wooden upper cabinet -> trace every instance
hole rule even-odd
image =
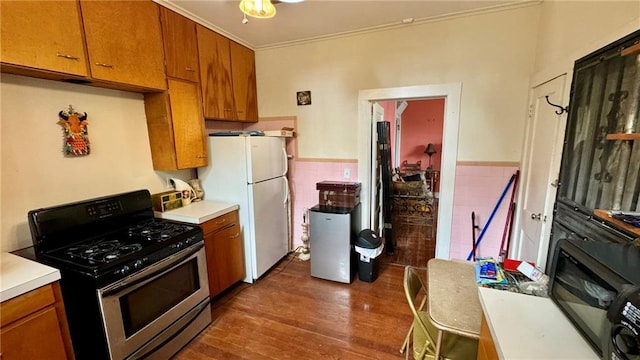
[[[255,60],[255,55],[252,50],[232,41],[231,40],[230,45],[234,100],[237,120],[252,122],[258,121],[257,94]]]
[[[200,76],[198,62],[198,53],[196,33],[196,23],[189,19],[164,7],[161,7],[161,17],[166,65],[167,76],[196,82],[200,82]]]
[[[145,93],[145,107],[150,144],[154,170],[174,170],[200,167],[208,165],[206,134],[202,112],[202,105],[198,83],[169,78],[168,83],[169,90],[159,93]]]
[[[199,25],[197,29],[198,47],[200,63],[200,70],[205,118],[209,119],[254,122],[258,121],[255,69],[255,59],[254,52],[250,49],[231,41],[227,38]]]
[[[176,145],[177,159],[178,169],[190,168],[206,166],[208,163],[207,153],[206,134],[203,116],[202,105],[199,85],[192,83],[169,79],[169,95],[171,99],[171,113],[173,121],[173,128]]]
[[[2,16],[1,27],[1,60],[4,65],[12,65],[45,70],[84,77],[89,76],[88,72],[79,6],[77,1],[0,1],[0,11]]]
[[[152,90],[166,90],[166,81],[164,67],[164,55],[159,14],[159,6],[150,0],[140,1],[102,1],[80,0],[81,8],[91,72],[93,79],[131,85]]]
[[[203,100],[204,114],[205,118],[225,120],[234,120],[233,95],[231,75],[231,62],[229,45],[230,40],[202,26],[197,25],[197,35],[200,64],[200,71]]]

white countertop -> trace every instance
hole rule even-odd
[[[0,253],[0,302],[2,302],[21,295],[30,291],[58,280],[61,278],[59,270],[43,264],[6,252]]]
[[[214,201],[202,200],[204,201],[193,202],[186,206],[164,212],[155,212],[155,216],[158,218],[194,224],[200,224],[239,208],[237,204],[226,203]]]
[[[577,331],[557,306],[548,298],[539,297],[511,292],[479,287],[479,294],[480,301],[500,359],[560,359],[564,360],[575,359],[585,360],[592,359],[596,360],[600,358],[586,341]]]

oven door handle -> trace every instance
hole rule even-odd
[[[149,280],[158,276],[174,267],[182,262],[186,261],[204,247],[204,243],[200,242],[182,250],[133,274],[98,290],[103,298],[117,292],[123,288]]]

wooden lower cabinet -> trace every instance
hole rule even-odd
[[[226,214],[213,219],[201,224],[204,234],[205,249],[207,262],[210,296],[214,297],[234,284],[244,278],[244,263],[242,239],[239,222],[238,211],[235,210]]]
[[[486,317],[483,315],[481,326],[480,337],[478,343],[477,360],[495,360],[499,359],[491,333],[487,323]]]
[[[1,339],[0,350],[2,360],[43,359],[74,359],[63,303],[58,282],[44,286],[17,297],[2,302],[0,316],[0,335]]]

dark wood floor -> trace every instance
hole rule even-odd
[[[310,263],[290,256],[278,264],[271,272],[252,285],[241,283],[215,302],[213,310],[214,322],[186,347],[173,358],[177,360],[212,359],[401,359],[405,357],[398,352],[413,319],[403,291],[403,266],[388,263],[386,257],[380,260],[379,277],[372,283],[362,282],[356,277],[352,284],[344,284],[310,277]]]
[[[422,225],[410,224],[393,224],[396,240],[396,247],[393,255],[384,255],[389,258],[387,261],[400,265],[408,265],[422,267],[426,267],[428,260],[435,257],[435,240],[431,233],[430,227]]]
[[[436,243],[435,236],[437,228],[437,199],[434,207],[433,220],[426,221],[425,219],[407,217],[394,217],[392,225],[396,242],[396,247],[393,255],[387,255],[387,261],[395,264],[422,267],[426,267],[428,260],[435,257],[435,251]]]

